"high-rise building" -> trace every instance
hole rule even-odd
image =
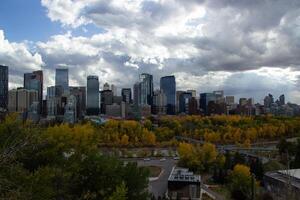
[[[156,90],[155,92],[154,90],[153,99],[153,107],[152,109],[154,114],[166,114],[167,97],[164,92],[160,90]]]
[[[224,95],[224,91],[220,90],[221,91],[214,91],[213,93],[215,96],[217,105],[218,104],[220,104],[225,102]]]
[[[132,95],[131,88],[123,88],[121,91],[122,98],[125,103],[131,103],[132,99]]]
[[[200,96],[200,110],[201,108],[203,112],[206,116],[207,115],[209,114],[208,110],[208,106],[210,102],[216,103],[216,97],[214,93],[201,93]]]
[[[273,103],[274,103],[274,99],[272,94],[267,94],[269,95],[265,97],[264,100],[264,104],[265,108],[270,108]]]
[[[183,91],[176,91],[176,113],[179,113],[179,103],[180,95],[185,92]]]
[[[24,76],[24,88],[28,90],[36,90],[38,93],[39,111],[41,112],[42,110],[43,90],[43,71],[41,70],[37,71],[35,71],[31,73],[25,73]]]
[[[66,123],[74,124],[77,120],[77,99],[74,95],[70,95],[67,100],[67,103],[65,107],[64,120],[65,124]]]
[[[21,88],[19,89],[14,89],[9,91],[9,100],[8,104],[9,112],[27,112],[32,104],[35,102],[39,103],[38,100],[38,92],[35,90],[28,90]]]
[[[68,68],[58,68],[56,69],[55,82],[55,86],[62,86],[63,89],[63,93],[68,94],[69,92],[69,79]]]
[[[199,114],[198,107],[198,102],[195,96],[194,98],[193,96],[189,99],[188,106],[188,112],[190,115],[194,115]]]
[[[179,113],[184,113],[188,114],[189,108],[189,102],[192,97],[192,93],[188,92],[184,92],[180,94],[179,101]]]
[[[99,113],[99,83],[98,76],[88,76],[87,79],[87,106],[86,104],[87,110],[87,114],[90,115],[98,115]]]
[[[70,88],[70,95],[73,95],[76,99],[76,110],[77,118],[82,118],[86,110],[86,87],[82,86],[73,86],[71,87]]]
[[[149,74],[144,73],[140,75],[141,91],[140,97],[140,101],[141,105],[152,105],[153,89],[153,76]]]
[[[106,114],[106,108],[108,105],[112,105],[113,103],[114,95],[113,97],[113,92],[110,90],[104,90],[102,91],[101,92],[101,112],[102,114]]]
[[[166,95],[166,110],[167,114],[172,115],[176,114],[175,113],[176,99],[176,85],[175,76],[165,76],[160,79],[160,88],[162,92]]]
[[[108,83],[106,82],[103,86],[103,90],[110,90],[110,87]]]
[[[111,85],[111,89],[112,91],[114,96],[117,96],[117,87],[113,84]]]
[[[0,108],[7,109],[8,105],[8,67],[6,66],[0,65]]]
[[[142,83],[138,82],[136,84],[135,82],[133,89],[134,87],[134,103],[137,107],[138,106],[141,104],[141,98],[140,100],[141,96],[141,84]]]
[[[246,106],[248,102],[247,98],[240,98],[239,101],[239,106]]]
[[[18,108],[17,106],[18,104],[18,98],[17,100],[18,94],[18,90],[16,89],[12,89],[14,90],[9,90],[8,95],[8,111],[11,112],[17,112]]]
[[[285,105],[285,96],[283,93],[281,96],[280,94],[279,101],[279,105],[282,105],[280,106]]]
[[[233,105],[235,102],[235,97],[233,96],[226,96],[225,99],[226,104],[229,105]]]
[[[193,95],[191,96],[196,98],[196,90],[188,90],[186,91],[192,94]]]

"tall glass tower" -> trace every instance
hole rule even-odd
[[[6,66],[0,65],[0,108],[2,108],[7,109],[8,103],[8,66]]]
[[[153,76],[149,74],[144,73],[140,75],[141,92],[140,97],[140,104],[143,105],[152,105],[153,89]]]
[[[62,86],[63,89],[63,93],[68,93],[69,91],[69,83],[68,68],[58,68],[56,69],[55,84],[57,86]]]
[[[88,76],[87,79],[87,105],[86,103],[87,110],[87,114],[90,115],[98,115],[99,113],[99,83],[98,76]]]
[[[176,97],[176,85],[175,76],[165,76],[160,79],[160,88],[162,92],[166,95],[166,104],[167,102],[166,108],[167,114],[172,115],[176,114],[175,113]]]
[[[39,112],[43,111],[42,110],[43,91],[43,71],[41,70],[37,71],[35,71],[31,73],[25,73],[24,76],[24,88],[28,90],[36,90],[38,93],[39,108]]]

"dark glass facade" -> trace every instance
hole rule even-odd
[[[188,114],[189,110],[189,102],[192,97],[192,93],[188,92],[182,92],[184,93],[180,94],[179,101],[179,113],[184,113]]]
[[[153,76],[149,74],[144,73],[140,75],[140,82],[141,86],[140,87],[141,91],[140,96],[140,104],[143,105],[152,105],[153,89]]]
[[[167,114],[172,115],[176,114],[175,113],[176,97],[176,85],[175,76],[165,76],[160,79],[160,88],[162,92],[166,95],[166,101],[167,105],[166,106],[166,110]]]
[[[131,103],[132,99],[132,95],[131,88],[123,88],[121,92],[122,98],[122,100],[126,103]]]
[[[25,73],[24,76],[24,88],[28,90],[36,90],[38,93],[39,109],[40,113],[42,111],[43,89],[43,71],[39,70],[40,71],[35,71],[31,73]]]
[[[9,67],[0,65],[0,108],[2,108],[7,109],[8,103],[8,68]]]
[[[87,110],[87,114],[90,115],[98,115],[99,113],[99,83],[98,76],[88,76],[87,79],[87,105],[86,103]]]
[[[210,102],[214,102],[215,104],[216,100],[216,97],[214,93],[201,93],[200,96],[200,109],[202,109],[203,113],[207,115],[209,114],[208,110],[208,106]]]
[[[63,89],[63,93],[68,93],[69,91],[69,82],[68,69],[66,68],[58,68],[56,69],[55,84],[57,86],[62,86]]]

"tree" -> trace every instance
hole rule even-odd
[[[127,146],[129,143],[129,137],[125,134],[124,134],[121,139],[120,144],[123,146]]]
[[[127,200],[127,188],[124,182],[122,182],[121,185],[117,186],[115,192],[107,199],[110,200]]]
[[[233,199],[237,199],[246,200],[251,198],[252,179],[250,171],[250,168],[246,166],[241,164],[236,164],[238,165],[235,165],[233,170],[229,176],[229,186],[231,193]],[[256,183],[255,181],[254,187],[256,187]]]

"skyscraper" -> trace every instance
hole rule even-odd
[[[99,113],[99,83],[98,76],[88,76],[87,79],[87,114],[90,115],[98,115]]]
[[[35,90],[38,92],[39,112],[43,111],[42,110],[43,91],[43,71],[39,70],[40,71],[35,71],[31,73],[25,73],[24,76],[24,88],[28,90]]]
[[[141,99],[140,101],[141,95],[141,84],[142,83],[139,82],[135,83],[133,89],[134,87],[134,98],[133,100],[135,105],[138,106],[141,104]]]
[[[214,93],[201,93],[200,96],[200,109],[202,109],[205,115],[206,113],[206,115],[209,114],[208,110],[208,106],[210,102],[214,102],[215,104],[216,100],[216,97]]]
[[[132,97],[131,88],[122,88],[121,94],[122,96],[123,101],[127,103],[131,103],[132,99]]]
[[[283,93],[281,96],[280,94],[279,101],[279,105],[285,105],[285,96]]]
[[[7,109],[8,103],[8,67],[6,66],[0,65],[0,108],[2,108]]]
[[[155,92],[154,90],[153,99],[153,104],[152,108],[153,114],[166,114],[166,110],[167,98],[166,94],[164,93],[160,90],[156,90]]]
[[[162,92],[166,95],[166,110],[167,114],[173,115],[175,114],[176,98],[176,85],[175,76],[165,76],[160,79],[160,88]]]
[[[63,90],[63,93],[68,93],[69,91],[69,81],[68,68],[57,68],[56,71],[55,82],[55,86],[62,86]]]
[[[153,89],[153,76],[149,74],[144,73],[140,75],[141,91],[140,97],[140,101],[141,105],[152,105]]]
[[[188,92],[184,92],[180,94],[179,101],[179,111],[180,113],[184,113],[188,114],[189,110],[189,102],[192,97],[192,93]]]

